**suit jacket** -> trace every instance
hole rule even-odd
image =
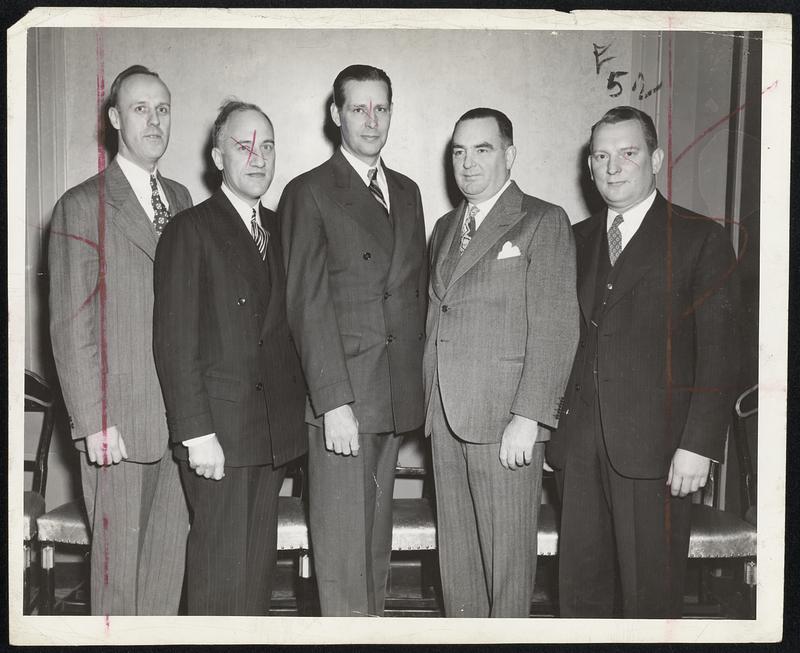
[[[50,294],[50,324],[53,353],[74,439],[78,447],[85,450],[84,437],[115,425],[119,428],[130,461],[151,462],[160,459],[168,448],[167,426],[152,353],[153,266],[157,238],[154,228],[115,159],[105,170],[66,192],[55,206],[51,222],[49,248]],[[185,187],[171,180],[158,176],[173,214],[191,206],[191,198]]]
[[[171,437],[174,443],[215,432],[224,452],[226,467],[265,464],[281,465],[305,452],[306,442],[303,415],[305,389],[297,355],[289,333],[285,310],[285,282],[276,214],[260,206],[260,221],[270,235],[264,262],[249,231],[221,189],[203,203],[175,217],[163,231],[158,246],[155,263],[154,347],[156,364],[165,400]],[[186,458],[187,448],[178,445],[175,456]]]
[[[431,420],[438,393],[449,424],[455,434],[466,441],[478,443],[499,442],[513,412],[551,427],[557,425],[563,392],[578,340],[578,308],[575,287],[574,244],[569,220],[562,208],[522,193],[513,181],[485,218],[463,254],[457,253],[466,202],[437,221],[431,241],[431,268],[424,372],[427,403],[426,435],[431,432]]]
[[[564,465],[579,420],[592,418],[593,410],[576,410],[577,402],[594,402],[593,386],[580,381],[591,377],[594,360],[585,353],[591,350],[587,339],[596,337],[597,362],[596,389],[599,398],[602,429],[610,462],[620,474],[635,478],[658,478],[666,475],[675,450],[679,447],[721,461],[738,371],[738,341],[737,316],[739,297],[735,268],[736,262],[727,232],[713,221],[667,201],[659,194],[610,274],[607,285],[597,284],[596,273],[600,256],[608,256],[603,250],[606,210],[575,226],[581,313],[581,340],[568,388],[567,412],[548,448],[548,461],[559,468]],[[605,302],[597,329],[590,324],[596,302]],[[595,297],[596,287],[603,288],[603,297]]]
[[[419,190],[411,179],[385,168],[391,211],[391,221],[338,149],[328,161],[296,178],[285,188],[280,208],[287,279],[288,318],[303,364],[311,402],[305,420],[319,426],[323,412],[351,403],[362,433],[405,432],[422,425],[423,411],[421,366],[424,335],[426,270],[424,221]]]

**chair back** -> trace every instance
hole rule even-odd
[[[26,413],[33,412],[43,414],[35,455],[33,459],[26,458],[24,462],[24,471],[33,473],[32,490],[44,498],[46,490],[48,457],[53,431],[55,419],[55,395],[48,383],[36,373],[25,370],[25,390],[24,409]]]
[[[743,392],[737,399],[734,406],[732,434],[734,438],[739,466],[741,500],[745,516],[756,507],[756,477],[748,439],[747,424],[752,422],[748,419],[758,414],[758,383]]]

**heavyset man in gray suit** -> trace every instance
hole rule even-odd
[[[111,86],[107,116],[118,134],[118,155],[106,169],[66,192],[53,209],[49,250],[51,332],[54,357],[75,443],[86,455],[81,457],[82,488],[92,534],[91,569],[91,613],[122,615],[177,613],[183,577],[188,515],[176,465],[169,452],[165,411],[152,354],[153,264],[158,234],[170,216],[192,205],[185,187],[158,174],[157,164],[167,147],[170,131],[170,92],[157,75],[142,66],[132,66],[119,74]]]
[[[310,403],[306,414],[309,436],[310,531],[323,617],[382,615],[391,545],[394,474],[401,434],[423,424],[422,373],[426,280],[424,223],[419,189],[411,179],[384,166],[380,154],[388,136],[392,107],[391,83],[385,72],[372,66],[352,65],[340,72],[335,81],[331,115],[341,134],[341,146],[327,162],[293,180],[285,189],[279,210],[287,271],[287,314],[308,384]]]
[[[537,558],[537,522],[541,493],[544,441],[559,421],[561,401],[578,338],[578,307],[575,289],[575,257],[571,226],[563,209],[523,193],[509,177],[516,153],[510,120],[498,110],[481,108],[466,112],[456,123],[452,140],[452,159],[456,183],[466,199],[437,222],[431,240],[431,268],[424,370],[427,403],[426,434],[431,434],[437,502],[438,540],[445,612],[448,617],[527,617],[530,609]]]

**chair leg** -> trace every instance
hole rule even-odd
[[[55,602],[54,552],[54,545],[50,543],[41,543],[41,568],[42,572],[40,592],[40,614],[49,615],[53,614]]]
[[[31,613],[30,591],[31,581],[31,549],[30,542],[26,541],[24,543],[24,565],[23,588],[23,614],[27,615]]]
[[[298,558],[298,567],[297,598],[296,596],[298,616],[310,616],[311,604],[310,597],[311,593],[309,588],[313,574],[313,566],[308,552],[301,551]]]
[[[756,594],[757,580],[757,568],[755,560],[749,560],[744,562],[744,580],[746,588],[749,612],[749,618],[754,619],[756,618],[756,602],[757,598]]]

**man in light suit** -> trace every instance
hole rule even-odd
[[[192,517],[187,552],[187,604],[191,615],[266,615],[269,611],[272,578],[276,561],[278,496],[285,473],[285,464],[306,451],[303,417],[305,392],[300,364],[289,333],[285,309],[285,280],[276,215],[259,204],[272,180],[275,162],[275,139],[272,123],[258,106],[233,100],[223,104],[212,131],[212,158],[222,174],[222,187],[206,201],[178,215],[165,230],[158,247],[155,262],[154,350],[167,410],[167,417]]]
[[[565,415],[547,449],[547,461],[555,468],[562,499],[559,594],[562,617],[609,617],[615,614],[615,590],[621,590],[622,615],[626,618],[679,618],[683,608],[683,586],[689,540],[691,493],[705,485],[711,460],[721,460],[737,375],[737,316],[738,292],[731,239],[719,224],[671,203],[656,190],[655,177],[664,161],[652,120],[640,110],[622,106],[610,110],[593,126],[589,146],[589,171],[608,208],[575,226],[581,323],[580,345],[569,381]]]
[[[523,193],[509,177],[516,153],[510,119],[498,110],[481,108],[466,112],[456,123],[452,139],[452,159],[456,183],[466,199],[437,222],[431,240],[431,270],[424,370],[427,403],[426,434],[431,434],[437,503],[438,542],[445,612],[448,617],[527,617],[530,609],[537,558],[537,524],[541,492],[544,441],[558,422],[562,395],[577,342],[578,322],[573,241],[569,220],[562,208]]]
[[[352,65],[340,72],[335,81],[331,115],[341,134],[341,146],[327,162],[293,180],[285,189],[280,208],[288,282],[287,293],[289,322],[300,354],[309,391],[308,421],[311,541],[323,616],[355,616],[382,615],[391,547],[393,478],[402,434],[422,426],[423,418],[421,369],[424,329],[426,269],[424,223],[419,189],[412,180],[384,166],[380,155],[387,138],[392,112],[391,82],[385,72],[372,66]]]
[[[91,568],[91,610],[95,615],[177,614],[183,577],[188,515],[175,464],[169,452],[167,426],[152,353],[153,260],[160,231],[171,216],[192,204],[185,187],[161,176],[156,167],[169,141],[171,112],[170,93],[157,74],[138,64],[123,71],[113,82],[108,101],[108,117],[118,136],[118,155],[105,170],[66,192],[54,208],[49,247],[51,333],[54,356],[76,446],[87,455],[81,457],[82,487],[92,535]]]

